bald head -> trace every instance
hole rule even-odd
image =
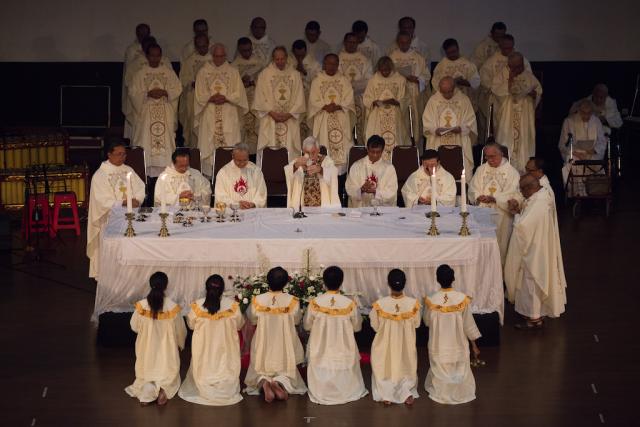
[[[519,52],[513,51],[508,56],[508,66],[512,74],[517,75],[521,74],[524,70],[524,59],[523,55]]]
[[[213,62],[216,66],[220,66],[223,65],[226,60],[227,57],[226,48],[223,44],[219,43],[216,43],[212,46],[211,50],[212,58],[213,58]]]
[[[541,186],[538,178],[530,174],[526,174],[521,177],[519,182],[520,190],[523,195],[527,199],[540,190]]]
[[[454,79],[450,76],[446,76],[440,80],[439,85],[439,91],[445,99],[450,100],[454,95],[455,87],[455,83]]]

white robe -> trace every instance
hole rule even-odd
[[[110,213],[113,207],[122,206],[122,202],[126,199],[126,175],[131,172],[132,198],[142,203],[145,198],[145,184],[135,172],[128,165],[115,166],[107,160],[103,162],[93,176],[91,180],[87,226],[87,242],[86,255],[90,259],[89,268],[89,277],[98,279],[99,269],[100,248],[102,238],[101,234],[108,221]]]
[[[435,92],[438,90],[440,81],[445,77],[449,76],[455,79],[460,77],[466,80],[470,83],[470,87],[462,86],[457,86],[457,89],[464,93],[471,101],[474,107],[474,111],[477,110],[477,90],[480,85],[480,76],[477,68],[474,63],[463,57],[459,57],[455,62],[445,57],[437,64],[434,70],[432,81],[431,82]]]
[[[514,78],[513,82],[509,86],[509,68],[505,67],[494,78],[491,90],[497,104],[496,125],[496,141],[508,148],[511,162],[518,171],[524,172],[525,166],[530,157],[535,156],[536,140],[535,117],[535,110],[541,99],[542,93],[542,88],[539,81],[531,72],[526,70]],[[536,93],[535,99],[528,95],[533,89]]]
[[[209,176],[213,170],[213,155],[217,147],[232,147],[241,142],[241,119],[248,111],[248,104],[245,89],[238,70],[225,61],[220,67],[210,63],[205,64],[198,73],[196,78],[195,99],[195,119],[194,126],[198,135],[198,147],[201,153],[202,169]],[[209,102],[210,97],[216,94],[220,94],[225,96],[228,102],[219,105]]]
[[[406,207],[412,207],[418,205],[420,197],[431,197],[432,193],[431,177],[422,166],[411,174],[401,189],[402,196]],[[455,206],[457,191],[456,183],[454,177],[447,171],[442,166],[438,166],[436,170],[437,200],[437,205],[450,206]]]
[[[460,404],[469,402],[475,399],[475,382],[470,364],[469,340],[477,340],[481,335],[473,318],[470,305],[471,299],[463,293],[450,289],[441,290],[430,296],[425,298],[424,322],[429,329],[429,338],[428,345],[430,366],[425,382],[425,389],[432,400],[442,404]]]
[[[298,299],[284,292],[268,292],[254,297],[250,306],[247,311],[247,316],[251,323],[257,326],[251,345],[251,358],[245,381],[246,387],[245,392],[251,395],[256,395],[260,394],[259,384],[262,380],[275,381],[281,384],[289,394],[305,394],[307,389],[297,367],[304,361],[304,351],[295,326],[300,322],[302,315]]]
[[[508,300],[515,304],[515,310],[522,315],[535,319],[545,316],[557,317],[565,311],[566,297],[566,282],[564,270],[554,198],[546,189],[542,188],[524,201],[522,211],[515,218],[504,273]]]
[[[307,46],[307,51],[309,55],[313,56],[318,63],[322,64],[325,56],[332,51],[330,45],[322,39],[318,38],[316,42],[312,43],[305,37],[305,42]]]
[[[366,36],[364,41],[358,44],[357,50],[365,56],[369,61],[372,67],[375,68],[378,60],[382,55],[381,49],[379,47],[377,43],[372,40],[369,36]]]
[[[425,60],[427,68],[430,70],[431,66],[431,53],[429,48],[427,44],[420,40],[419,37],[414,35],[413,39],[411,41],[409,49],[410,51],[414,51],[420,54]],[[393,40],[388,46],[386,53],[388,55],[395,50],[399,48],[398,47],[396,40]]]
[[[363,96],[363,103],[366,110],[366,119],[365,136],[367,140],[374,135],[380,135],[385,141],[383,158],[390,161],[392,152],[395,146],[411,145],[407,133],[407,127],[408,121],[403,116],[408,101],[406,89],[406,79],[395,71],[385,78],[377,71],[369,81]],[[392,105],[374,106],[374,101],[381,101],[387,99],[393,99],[399,102],[399,106]]]
[[[248,77],[253,84],[245,87],[248,105],[252,107],[255,97],[255,85],[259,74],[263,67],[261,61],[256,55],[252,55],[248,60],[238,55],[231,64],[233,66],[237,68],[240,74],[241,78]],[[259,129],[259,123],[254,113],[250,110],[243,115],[241,125],[242,141],[250,146],[250,154],[256,154]]]
[[[381,159],[374,163],[372,163],[367,156],[353,163],[348,173],[345,188],[349,198],[348,206],[354,208],[371,206],[371,201],[374,197],[384,206],[396,206],[397,202],[398,181],[395,169],[391,163]],[[361,192],[361,188],[368,180],[376,183],[376,192],[373,194]]]
[[[195,35],[186,43],[181,50],[181,54],[180,58],[181,62],[183,62],[192,55],[196,52],[195,39]],[[209,42],[209,46],[212,47],[215,43],[215,42],[212,36],[208,36]]]
[[[356,112],[356,119],[355,126],[359,145],[365,145],[365,109],[363,105],[362,97],[366,88],[368,80],[372,77],[372,69],[371,64],[367,58],[360,52],[348,53],[342,50],[339,54],[339,70],[351,82],[354,93],[354,100]]]
[[[241,369],[240,350],[240,345],[238,332],[244,324],[244,319],[237,302],[230,298],[223,297],[220,302],[219,312],[212,314],[203,306],[205,298],[200,299],[191,304],[191,309],[187,317],[187,325],[194,331],[191,344],[191,363],[184,381],[178,393],[181,398],[192,403],[213,406],[222,406],[235,404],[242,400],[239,378]]]
[[[604,106],[599,106],[594,103],[591,95],[582,99],[591,101],[593,103],[595,115],[600,119],[605,119],[608,125],[609,126],[603,124],[604,132],[610,134],[612,128],[617,129],[623,125],[623,121],[617,106],[616,100],[608,96],[607,97]],[[570,110],[570,114],[578,111],[578,107],[581,99],[573,104]]]
[[[353,89],[350,82],[342,73],[338,72],[333,76],[329,76],[322,70],[311,84],[310,95],[308,101],[308,119],[311,124],[312,133],[321,145],[325,146],[329,155],[338,169],[338,175],[346,174],[348,154],[350,149],[353,145],[352,132],[356,117],[356,112]],[[332,113],[323,110],[323,106],[333,103],[343,108]]]
[[[308,393],[311,401],[318,404],[329,405],[343,404],[357,400],[369,394],[364,385],[360,364],[360,354],[353,334],[361,329],[362,320],[355,302],[337,292],[330,291],[310,301],[304,320],[304,328],[310,332],[307,348],[308,367],[307,371]]]
[[[397,71],[406,78],[409,74],[418,77],[419,82],[417,83],[406,81],[405,84],[407,101],[405,107],[402,112],[403,118],[406,123],[407,135],[411,136],[411,125],[413,128],[413,137],[417,146],[423,133],[421,119],[427,100],[431,95],[431,73],[424,57],[416,51],[410,50],[406,52],[396,49],[389,55],[395,65]],[[409,119],[409,106],[411,106],[411,122]]]
[[[131,328],[137,335],[135,347],[136,360],[135,365],[135,380],[133,384],[125,388],[126,393],[144,403],[154,402],[157,398],[162,387],[168,399],[174,398],[180,386],[180,362],[179,349],[183,349],[187,333],[180,306],[168,298],[164,298],[162,311],[157,314],[157,319],[153,318],[148,302],[144,299],[137,302],[130,322]]]
[[[167,166],[171,164],[171,156],[175,148],[175,133],[177,125],[177,114],[178,100],[182,90],[181,83],[172,68],[161,65],[154,69],[147,65],[135,74],[129,92],[136,115],[134,131],[133,145],[144,147],[147,166],[147,176],[156,177]],[[153,89],[164,89],[169,96],[158,99],[149,98],[146,94]]]
[[[247,166],[241,169],[237,167],[232,159],[228,164],[221,168],[216,177],[214,193],[216,202],[223,202],[228,205],[235,202],[246,201],[254,203],[257,208],[261,208],[266,207],[267,191],[265,180],[261,170],[253,162],[248,162]]]
[[[258,138],[258,151],[268,147],[286,147],[289,153],[290,160],[298,156],[301,151],[300,122],[306,110],[304,95],[304,89],[300,73],[287,65],[284,70],[280,70],[272,63],[260,73],[256,86],[256,95],[252,109],[260,122],[260,126]],[[290,113],[293,117],[284,122],[278,123],[268,114],[272,111]]]
[[[204,64],[213,60],[210,54],[201,55],[197,53],[194,53],[182,61],[179,75],[182,86],[182,93],[180,98],[178,114],[180,123],[182,124],[184,141],[186,147],[198,147],[197,140],[197,133],[194,132],[194,97],[196,76]]]
[[[338,191],[338,172],[332,160],[329,156],[325,156],[321,164],[323,170],[322,174],[319,178],[321,197],[321,207],[341,207],[341,203]],[[294,173],[294,167],[295,159],[284,168],[287,186],[287,208],[299,208],[304,199],[303,193],[304,191],[304,172],[302,168],[298,168]]]
[[[497,52],[499,52],[499,47],[498,43],[493,40],[491,36],[487,36],[477,45],[470,59],[476,66],[478,70],[482,67],[485,62]]]
[[[507,159],[503,159],[502,164],[496,168],[491,167],[487,162],[478,167],[472,179],[469,183],[468,196],[470,203],[479,205],[483,207],[489,207],[495,210],[496,235],[501,256],[502,265],[504,266],[505,259],[513,224],[513,215],[509,212],[508,205],[508,201],[512,199],[517,201],[521,201],[522,197],[519,190],[519,184],[520,176],[517,170],[510,165]],[[477,203],[477,198],[482,195],[493,196],[496,200],[496,204]]]
[[[301,72],[299,73],[303,83],[305,101],[309,99],[309,95],[312,82],[315,78],[322,70],[322,65],[316,61],[312,55],[307,54],[302,62],[306,75]],[[306,112],[300,116],[300,122],[301,140],[303,140],[311,134],[310,124],[308,122],[308,118]],[[293,55],[289,55],[288,60],[288,65],[294,69],[297,67],[297,60]]]
[[[276,46],[276,42],[269,36],[265,34],[261,39],[257,39],[251,35],[247,36],[251,41],[254,54],[258,57],[263,68],[267,66],[271,62],[273,50]],[[240,56],[237,53],[236,56]]]
[[[394,403],[404,403],[409,396],[418,397],[417,385],[418,381],[417,366],[416,330],[421,324],[421,308],[419,303],[416,299],[405,296],[398,297],[388,296],[380,299],[374,303],[369,316],[372,329],[376,332],[371,348],[372,390],[373,401],[386,401]]]
[[[425,108],[422,120],[427,141],[427,148],[437,150],[440,145],[456,145],[461,146],[463,155],[463,166],[468,180],[472,177],[474,166],[472,147],[472,142],[477,134],[477,125],[476,118],[471,101],[462,91],[456,89],[453,96],[450,100],[445,99],[439,91],[430,98]],[[436,135],[436,129],[441,128],[449,128],[457,126],[461,127],[461,131],[458,135],[451,132],[441,136]]]
[[[172,165],[166,167],[165,171],[159,175],[154,192],[154,204],[156,207],[161,205],[162,201],[168,206],[179,206],[179,194],[184,191],[191,191],[194,196],[194,200],[199,200],[205,205],[210,205],[211,199],[211,184],[200,172],[193,168],[189,168],[183,173],[179,173]]]
[[[128,91],[126,83],[127,69],[138,57],[145,57],[140,42],[136,39],[133,43],[128,46],[125,52],[123,64],[121,99],[121,111],[125,117],[124,136],[126,138],[131,138],[132,131],[132,127],[131,104],[128,95]]]

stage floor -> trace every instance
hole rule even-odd
[[[605,219],[600,205],[579,220],[573,220],[566,208],[560,213],[561,231],[568,285],[568,312],[559,319],[548,321],[542,332],[517,332],[512,327],[517,320],[512,307],[507,303],[500,347],[481,348],[487,367],[474,369],[477,386],[477,400],[461,406],[443,406],[431,401],[420,385],[420,397],[412,409],[400,405],[389,407],[373,402],[369,396],[355,403],[332,407],[315,405],[305,396],[291,398],[288,402],[268,405],[256,397],[247,397],[239,405],[223,408],[203,407],[174,398],[165,408],[153,406],[144,408],[122,391],[134,378],[134,348],[103,348],[96,346],[96,327],[90,321],[95,299],[95,283],[87,278],[87,261],[84,255],[85,236],[77,238],[70,232],[64,232],[59,240],[42,239],[48,259],[63,264],[64,268],[42,263],[10,266],[22,260],[22,253],[4,254],[0,266],[2,296],[0,300],[0,409],[3,415],[1,424],[8,426],[167,426],[215,424],[229,426],[265,426],[300,425],[333,426],[361,425],[371,427],[401,425],[452,426],[563,426],[636,425],[637,419],[634,396],[640,380],[640,368],[637,362],[640,348],[635,322],[640,292],[632,258],[639,237],[638,224],[640,205],[628,182],[628,188],[622,188],[612,216]],[[426,348],[419,349],[419,377],[422,385],[428,369]],[[183,378],[188,367],[190,353],[188,349],[182,353]],[[18,225],[14,224],[13,244],[21,247]],[[370,387],[370,368],[364,365],[365,384]]]

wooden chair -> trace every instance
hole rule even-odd
[[[201,157],[200,150],[197,148],[189,148],[190,166],[190,167],[199,171],[202,172]]]
[[[442,145],[438,147],[438,153],[441,166],[453,176],[456,182],[457,194],[461,194],[460,187],[461,176],[464,165],[462,147],[458,145]]]
[[[287,148],[278,148],[266,147],[262,152],[260,167],[263,173],[267,189],[267,193],[268,197],[287,198],[287,188],[284,168],[289,162]]]
[[[218,147],[213,154],[213,169],[211,179],[212,184],[215,189],[215,178],[220,169],[232,160],[232,154],[233,148],[225,147]]]
[[[404,202],[402,198],[401,191],[402,187],[412,173],[416,171],[420,166],[419,154],[416,146],[397,146],[393,148],[391,159],[396,172],[398,184],[398,200],[400,206],[404,206]]]
[[[354,145],[349,150],[347,162],[348,166],[347,173],[351,168],[352,164],[368,155],[366,146],[362,145]]]
[[[130,166],[146,185],[147,184],[146,165],[146,157],[145,152],[143,148],[139,146],[127,147],[127,154],[125,162],[126,165]]]

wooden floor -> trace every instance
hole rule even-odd
[[[134,352],[132,348],[101,348],[95,345],[96,328],[89,320],[93,308],[95,284],[86,277],[87,262],[84,256],[84,236],[79,238],[67,231],[56,241],[42,241],[49,259],[64,265],[59,267],[42,262],[11,266],[21,260],[20,252],[4,256],[0,268],[0,409],[2,426],[182,426],[190,425],[261,426],[309,425],[334,427],[356,425],[385,427],[399,425],[446,426],[556,426],[639,425],[635,394],[640,383],[640,342],[636,324],[640,294],[636,262],[640,206],[628,182],[619,188],[613,216],[606,219],[600,206],[595,206],[576,221],[566,209],[560,212],[561,231],[568,285],[568,312],[559,319],[549,321],[542,332],[524,333],[512,329],[516,320],[512,307],[507,306],[501,346],[481,349],[488,366],[474,370],[477,383],[477,400],[466,405],[444,406],[431,401],[420,385],[421,396],[412,409],[402,406],[384,407],[367,397],[355,403],[333,407],[314,405],[305,397],[292,397],[288,402],[268,405],[256,397],[247,397],[239,405],[223,408],[202,407],[175,398],[164,408],[154,406],[143,408],[122,390],[134,379]],[[419,377],[422,385],[428,366],[425,349],[420,347]],[[188,366],[189,350],[182,353],[183,377]],[[370,387],[370,368],[363,367],[366,385]],[[22,246],[15,223],[14,246]]]

